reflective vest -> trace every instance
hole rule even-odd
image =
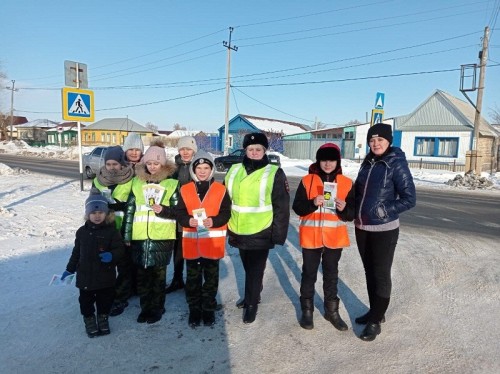
[[[125,183],[116,185],[112,192],[111,196],[116,200],[122,202],[126,202],[131,191],[132,187],[132,179]],[[123,221],[124,213],[123,211],[114,211],[115,215],[115,226],[119,231]],[[109,189],[109,187],[103,185],[99,182],[97,178],[94,178],[93,182],[96,188],[101,192],[104,190]]]
[[[175,219],[167,219],[158,217],[152,209],[146,204],[146,200],[144,194],[143,186],[148,185],[159,185],[165,188],[161,201],[161,205],[170,206],[170,199],[177,189],[178,181],[175,179],[166,179],[154,184],[145,182],[135,177],[132,183],[132,191],[135,197],[135,202],[136,208],[133,219],[132,234],[132,240],[174,240],[176,237],[176,223]]]
[[[206,228],[200,231],[192,227],[187,228],[183,226],[183,236],[182,241],[183,257],[188,260],[202,257],[210,259],[221,259],[224,255],[227,228],[227,224],[220,227],[214,228]],[[197,193],[194,181],[181,186],[180,192],[187,209],[188,215],[194,216],[193,211],[195,209],[204,208],[207,218],[217,216],[226,191],[226,189],[220,182],[213,182],[210,186],[202,202]]]
[[[257,233],[271,226],[273,218],[273,210],[271,198],[274,180],[278,166],[269,164],[262,168],[255,171],[248,175],[242,163],[231,166],[225,178],[225,184],[232,202],[231,211],[231,215],[228,225],[229,229],[233,232],[240,235],[249,235]]]
[[[300,244],[302,248],[311,249],[315,249],[324,247],[334,249],[348,247],[350,244],[347,227],[346,223],[341,220],[331,209],[321,207],[315,211],[305,216],[300,216],[299,232]],[[313,199],[323,192],[323,182],[319,176],[315,174],[309,174],[302,178],[302,182],[305,188],[307,197],[309,200]],[[352,180],[342,175],[337,175],[336,179],[337,185],[337,198],[344,201],[352,187]]]

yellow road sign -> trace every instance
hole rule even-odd
[[[62,109],[63,119],[73,121],[94,122],[94,96],[93,91],[85,89],[80,89],[68,87],[64,87],[62,90]]]

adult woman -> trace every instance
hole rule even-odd
[[[243,147],[246,152],[242,163],[233,165],[225,177],[225,183],[232,202],[231,217],[228,223],[229,245],[238,248],[245,272],[245,295],[244,300],[240,305],[244,307],[243,322],[248,323],[254,322],[263,285],[262,282],[269,252],[276,244],[283,245],[286,240],[290,214],[289,209],[289,189],[285,174],[282,169],[275,165],[271,165],[265,152],[269,145],[266,135],[260,133],[251,133],[244,136]]]
[[[415,186],[403,151],[391,145],[393,139],[391,125],[380,123],[374,125],[369,129],[367,139],[370,149],[361,166],[355,184],[356,205],[355,230],[357,245],[365,271],[370,308],[366,314],[355,319],[357,324],[367,324],[359,338],[366,341],[373,341],[381,331],[380,323],[385,321],[385,313],[389,305],[392,285],[391,276],[391,268],[399,234],[399,214],[415,206],[416,198]]]

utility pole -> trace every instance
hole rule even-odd
[[[226,92],[225,116],[225,125],[224,148],[224,155],[228,155],[229,151],[229,128],[228,130],[229,122],[229,102],[230,80],[230,74],[231,54],[231,50],[237,51],[237,47],[231,45],[231,38],[233,30],[233,27],[229,27],[229,42],[223,41],[223,46],[227,48],[227,69]]]
[[[15,80],[11,80],[12,84],[12,87],[6,87],[6,89],[11,90],[11,99],[10,118],[10,141],[14,140],[13,139],[13,113],[14,107],[13,109],[14,97],[14,92],[18,90],[16,89],[15,88]]]
[[[480,51],[479,55],[480,65],[479,78],[478,91],[477,95],[475,108],[474,131],[473,139],[474,163],[474,172],[478,174],[480,167],[478,169],[479,147],[479,130],[481,119],[481,114],[483,97],[484,85],[486,69],[488,50],[489,34],[489,27],[485,26],[483,41],[481,53]]]

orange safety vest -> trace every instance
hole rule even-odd
[[[227,224],[223,226],[215,228],[207,228],[200,232],[197,228],[189,227],[190,228],[183,227],[183,236],[182,240],[183,256],[186,259],[196,259],[201,257],[211,259],[219,259],[224,256],[225,244],[226,240]],[[195,183],[191,182],[182,186],[180,190],[181,195],[184,201],[189,215],[194,217],[193,210],[197,209],[204,208],[207,217],[213,217],[218,215],[226,190],[224,185],[215,181],[210,186],[203,200],[201,202],[196,190]]]
[[[346,223],[340,219],[331,209],[319,207],[316,211],[305,216],[300,216],[299,232],[300,244],[302,248],[311,249],[315,249],[324,247],[332,249],[348,247],[350,244],[347,227]],[[308,199],[313,199],[322,193],[323,189],[323,182],[317,174],[307,174],[302,180]],[[345,200],[352,186],[352,180],[340,174],[336,176],[337,190],[337,199]]]

